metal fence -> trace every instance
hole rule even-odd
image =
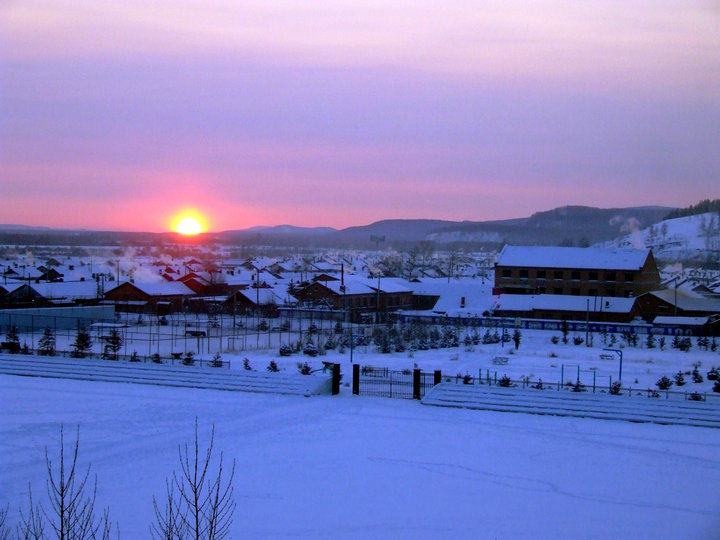
[[[418,370],[391,370],[385,367],[380,368],[372,366],[360,366],[356,364],[353,368],[353,393],[359,395],[407,399],[421,399],[439,380],[440,373],[425,373]]]

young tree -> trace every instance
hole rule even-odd
[[[56,351],[56,341],[55,336],[51,328],[47,327],[44,331],[43,335],[38,342],[38,350],[40,355],[47,356],[54,356]]]
[[[122,346],[122,338],[120,334],[117,329],[112,329],[109,336],[107,337],[106,342],[104,349],[103,356],[112,359],[116,359],[117,355],[120,350]]]
[[[17,326],[13,325],[8,330],[6,334],[6,341],[9,352],[14,354],[20,352],[20,343],[19,334]]]
[[[90,350],[92,346],[92,342],[89,332],[83,327],[79,327],[76,337],[72,345],[73,350],[72,351],[71,356],[77,358],[84,358]]]
[[[210,439],[206,452],[200,452],[197,422],[196,418],[194,445],[190,448],[186,445],[178,448],[180,471],[173,471],[172,476],[166,482],[166,494],[164,507],[160,508],[157,499],[153,498],[156,520],[149,528],[153,538],[163,540],[177,539],[218,540],[229,536],[236,504],[233,495],[233,483],[235,464],[234,460],[228,477],[224,478],[223,455],[221,451],[217,465],[213,467],[214,435],[214,424],[211,430]]]
[[[513,340],[515,347],[516,351],[519,347],[521,340],[521,334],[520,330],[516,328],[514,331],[513,336]]]
[[[91,488],[88,484],[90,464],[83,474],[78,468],[79,436],[79,426],[72,450],[72,457],[68,460],[65,453],[64,428],[61,424],[59,458],[56,468],[45,447],[45,457],[47,476],[47,490],[49,501],[49,508],[33,504],[32,491],[29,491],[29,509],[27,515],[21,514],[21,522],[19,526],[19,534],[20,538],[38,539],[45,538],[44,529],[51,531],[59,539],[88,540],[109,539],[111,526],[108,509],[104,510],[101,517],[95,517],[96,478]]]

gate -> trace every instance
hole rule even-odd
[[[360,366],[356,364],[353,367],[353,394],[404,399],[422,399],[427,391],[442,380],[440,370],[433,373],[424,373],[417,369],[400,371],[370,366]]]

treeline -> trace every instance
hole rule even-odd
[[[705,199],[694,205],[684,208],[674,210],[667,214],[664,219],[666,220],[712,212],[716,212],[720,215],[720,199],[709,200],[711,199]]]

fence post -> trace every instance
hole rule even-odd
[[[413,369],[413,399],[421,399],[421,373],[420,369]]]
[[[440,384],[442,381],[442,377],[441,370],[435,370],[434,373],[434,383],[432,384],[436,385]]]
[[[353,372],[352,391],[353,395],[359,395],[359,386],[360,372],[360,368],[359,364],[353,364]]]
[[[336,363],[332,365],[332,392],[331,390],[332,395],[338,395],[340,391],[340,380],[341,376],[340,369],[340,364]]]

